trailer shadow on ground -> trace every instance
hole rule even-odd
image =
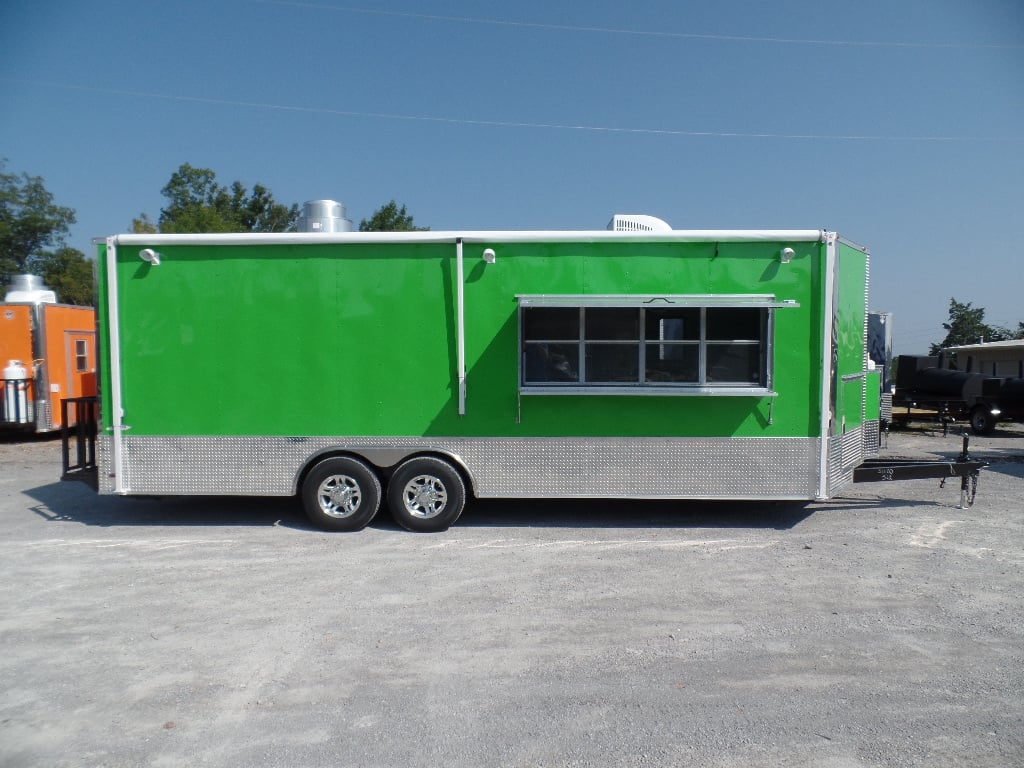
[[[56,482],[25,490],[26,494],[36,502],[28,510],[51,522],[68,522],[101,527],[130,526],[250,526],[260,527],[279,525],[295,528],[310,528],[297,499],[290,497],[204,497],[182,496],[164,497],[142,496],[125,497],[100,495],[84,484],[76,482]]]
[[[463,528],[502,528],[507,527],[564,528],[750,528],[783,530],[793,528],[814,513],[815,509],[807,502],[760,502],[592,499],[529,499],[525,500],[488,499],[472,501],[456,524]]]
[[[760,529],[789,530],[813,516],[877,510],[885,508],[920,507],[942,504],[916,500],[853,498],[836,498],[820,502],[774,501],[622,500],[597,499],[551,500],[491,500],[475,501],[458,520],[459,527],[510,527],[623,528],[675,528]]]
[[[460,528],[492,528],[659,529],[684,528],[789,530],[813,515],[870,510],[884,507],[921,506],[922,502],[887,499],[836,499],[825,502],[767,502],[587,499],[556,500],[548,499],[507,500],[488,499],[471,501],[456,526]],[[322,534],[308,522],[296,497],[135,497],[99,496],[82,483],[57,482],[28,489],[25,493],[35,502],[27,510],[49,521],[101,527],[134,526],[195,526],[282,527]],[[378,530],[400,530],[385,508],[369,526]]]

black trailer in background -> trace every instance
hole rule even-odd
[[[967,422],[976,435],[991,435],[999,421],[1024,421],[1024,379],[992,376],[942,367],[939,356],[921,356],[901,355],[895,359],[895,387],[892,400],[893,407],[892,422],[899,423],[922,420],[937,421],[947,429],[951,423]]]

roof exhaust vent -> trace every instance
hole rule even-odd
[[[13,276],[12,281],[3,300],[13,303],[53,304],[57,303],[56,293],[45,285],[39,276],[26,274]]]
[[[304,202],[302,214],[298,219],[297,228],[299,232],[327,233],[348,232],[354,231],[352,221],[345,217],[345,204],[330,200],[316,200]]]
[[[673,230],[668,223],[654,216],[637,214],[615,214],[607,226],[608,230],[619,232],[669,232]]]

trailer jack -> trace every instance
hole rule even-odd
[[[969,453],[969,435],[964,432],[962,450],[955,461],[899,459],[869,459],[854,469],[853,479],[855,483],[866,482],[881,482],[918,479],[940,478],[940,487],[944,487],[946,479],[950,477],[961,477],[961,495],[958,509],[966,509],[974,504],[981,469],[988,466],[988,462],[973,459]]]

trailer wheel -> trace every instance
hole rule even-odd
[[[984,406],[979,405],[974,407],[970,413],[970,420],[972,431],[979,435],[991,435],[994,431],[996,427],[996,419],[989,408]]]
[[[448,529],[460,516],[464,506],[466,494],[465,485],[459,472],[448,462],[434,457],[412,458],[399,466],[390,479],[387,490],[389,507],[396,522],[409,530],[419,532],[438,532]]]
[[[374,472],[365,464],[357,459],[346,457],[336,457],[323,460],[312,469],[304,480],[301,491],[303,506],[308,517],[316,525],[327,530],[338,531],[357,531],[367,526],[378,512],[382,495],[380,482]]]

